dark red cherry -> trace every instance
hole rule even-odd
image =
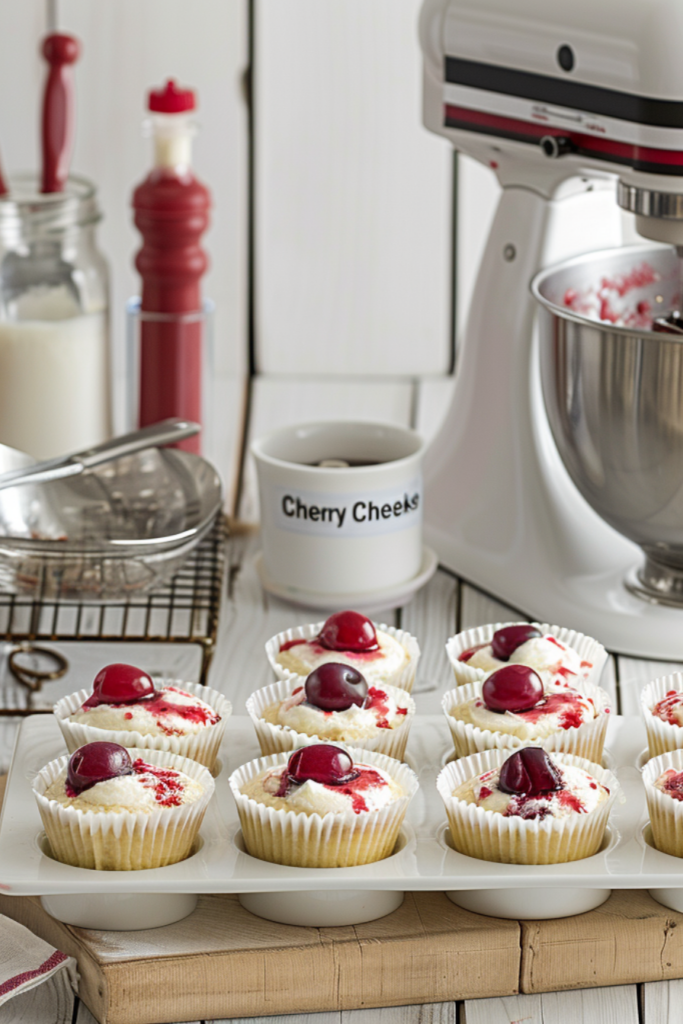
[[[300,784],[310,780],[327,785],[333,786],[346,784],[359,775],[358,771],[354,770],[352,758],[342,748],[329,744],[315,744],[298,749],[292,754],[288,762],[287,775],[293,783]]]
[[[323,664],[311,672],[306,680],[305,689],[307,702],[324,711],[343,711],[355,704],[360,707],[365,706],[368,688],[367,683],[362,674],[352,667],[339,663],[330,662]]]
[[[534,626],[527,624],[518,624],[501,628],[494,633],[491,644],[493,656],[499,660],[507,661],[515,650],[522,644],[531,639],[542,636],[541,632]]]
[[[67,776],[67,786],[77,794],[92,787],[96,783],[117,777],[131,774],[133,770],[131,758],[128,750],[119,744],[108,742],[94,742],[82,746],[73,753],[69,761]]]
[[[533,797],[542,793],[555,791],[562,788],[562,779],[559,771],[542,748],[536,747],[525,747],[511,755],[504,763],[500,771],[499,787],[503,792]]]
[[[318,639],[322,646],[329,650],[338,651],[346,651],[356,653],[378,650],[378,645],[374,624],[368,618],[357,612],[351,611],[342,611],[332,615],[327,619],[320,632]]]
[[[509,664],[491,673],[484,682],[482,688],[482,697],[487,707],[494,711],[501,712],[508,711],[515,712],[529,709],[542,699],[544,692],[542,680],[534,670],[527,666],[519,664]]]
[[[131,703],[155,693],[154,685],[150,676],[142,670],[131,665],[119,663],[115,663],[103,668],[96,676],[93,685],[93,695],[85,702],[87,706],[95,706],[101,704],[118,704]]]

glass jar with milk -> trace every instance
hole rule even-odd
[[[69,177],[63,192],[40,194],[37,178],[26,175],[10,178],[8,194],[0,196],[0,442],[44,459],[91,446],[111,436],[108,335],[108,273],[106,263],[96,246],[95,227],[100,218],[94,187],[84,179]]]

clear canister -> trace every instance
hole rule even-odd
[[[110,372],[108,330],[108,267],[96,244],[95,226],[101,218],[93,185],[84,179],[69,177],[64,192],[41,194],[36,176],[26,174],[10,178],[8,194],[0,196],[0,442],[42,459],[93,446],[111,436]]]

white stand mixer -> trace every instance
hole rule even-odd
[[[580,495],[563,466],[548,425],[541,392],[534,328],[536,306],[528,285],[537,270],[577,254],[622,244],[621,221],[614,193],[615,175],[621,177],[619,203],[637,214],[636,229],[649,239],[683,244],[683,64],[676,50],[683,31],[683,9],[672,0],[646,8],[627,0],[579,0],[570,5],[541,0],[425,0],[420,25],[424,62],[424,121],[428,128],[447,137],[457,148],[494,169],[503,188],[473,295],[449,414],[428,455],[426,467],[426,534],[447,567],[538,620],[575,628],[600,639],[609,649],[639,656],[677,660],[683,659],[683,610],[649,603],[628,592],[622,581],[642,558],[641,550],[602,520]]]

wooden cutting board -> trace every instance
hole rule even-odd
[[[441,893],[407,893],[403,906],[387,918],[354,927],[306,928],[275,924],[252,916],[233,895],[201,896],[197,910],[182,922],[163,928],[131,932],[103,932],[62,925],[44,912],[37,897],[0,897],[0,912],[22,923],[56,947],[77,958],[81,977],[80,996],[102,1024],[135,1024],[390,1006],[660,980],[683,977],[683,915],[663,908],[642,891],[616,891],[601,908],[577,917],[553,921],[508,921],[479,916],[456,907]]]

